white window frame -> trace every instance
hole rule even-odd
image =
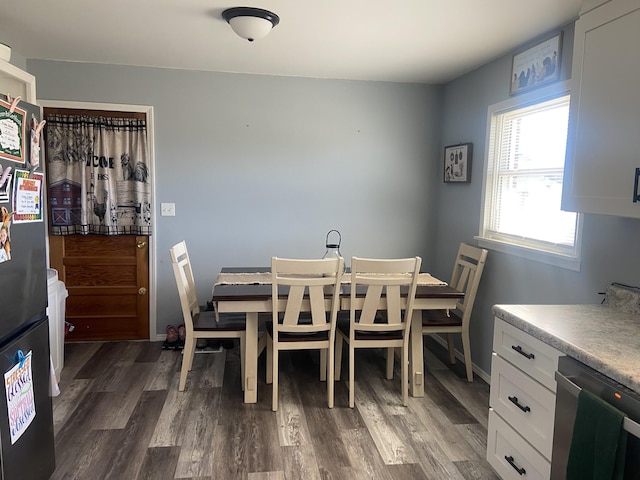
[[[539,243],[525,239],[517,243],[508,238],[497,235],[487,238],[485,231],[485,214],[487,206],[487,194],[489,175],[490,153],[490,146],[493,117],[502,113],[540,103],[570,94],[570,84],[567,80],[551,86],[539,89],[527,94],[517,96],[488,107],[485,156],[482,192],[482,203],[480,220],[479,235],[475,238],[481,247],[490,249],[551,265],[580,272],[581,261],[582,225],[583,221],[582,214],[577,213],[577,219],[574,249],[570,252],[564,252],[542,247]]]

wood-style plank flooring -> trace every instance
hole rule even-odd
[[[471,384],[466,381],[462,366],[444,364],[445,353],[437,343],[427,339],[425,398],[409,398],[409,407],[401,406],[399,369],[392,380],[384,379],[385,363],[382,350],[356,352],[356,409],[348,408],[346,359],[343,368],[343,380],[336,384],[335,409],[326,408],[326,383],[319,381],[319,355],[315,352],[281,353],[279,411],[271,412],[271,386],[265,384],[265,354],[259,362],[258,404],[243,404],[238,347],[218,353],[197,355],[184,392],[177,392],[181,353],[162,349],[159,342],[74,343],[65,345],[65,363],[60,382],[61,395],[53,399],[57,467],[51,479],[110,479],[127,480],[200,479],[294,480],[301,479],[382,479],[386,480],[419,479],[498,479],[485,459],[489,386],[477,377]]]

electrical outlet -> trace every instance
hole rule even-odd
[[[161,216],[175,216],[175,203],[161,203]]]

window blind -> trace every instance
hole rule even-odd
[[[577,215],[572,212],[565,212],[560,209],[569,112],[569,95],[539,103],[495,114],[492,118],[489,142],[483,237],[527,247],[568,255],[574,254],[577,223]]]

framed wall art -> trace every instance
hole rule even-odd
[[[559,80],[560,75],[562,32],[561,32],[545,40],[532,47],[513,56],[512,62],[510,95],[515,95]]]
[[[444,183],[470,183],[471,179],[472,145],[472,143],[463,143],[456,145],[446,146],[444,152]]]

